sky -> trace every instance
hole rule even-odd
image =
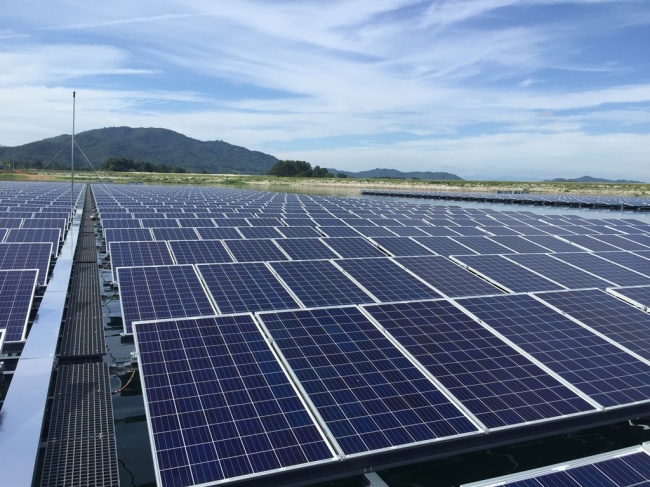
[[[448,171],[466,179],[508,179],[531,180],[584,176],[650,181],[650,0],[142,0],[95,2],[76,0],[0,2],[0,145],[13,146],[72,132],[72,90],[77,91],[75,132],[113,126],[168,128],[199,140],[220,140],[285,159],[298,159],[326,167],[354,171],[383,167],[411,171]]]

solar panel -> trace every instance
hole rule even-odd
[[[616,284],[620,286],[625,285],[641,285],[650,284],[650,278],[609,261],[601,258],[592,253],[577,253],[559,254],[553,254],[553,257],[559,259]]]
[[[274,472],[333,460],[336,456],[288,376],[250,315],[239,315],[139,323],[135,327],[135,338],[154,459],[157,484],[162,487],[196,485],[235,479],[246,476],[262,476]]]
[[[430,255],[434,253],[431,250],[421,245],[411,238],[405,237],[376,237],[371,240],[380,246],[380,247],[390,255],[395,256],[409,256]]]
[[[334,262],[353,278],[379,302],[384,302],[438,298],[442,296],[436,291],[393,261],[388,258],[368,258],[364,259],[338,259]]]
[[[326,237],[358,237],[361,235],[357,231],[350,227],[346,226],[325,226],[321,227],[317,227],[319,231],[323,233]]]
[[[413,226],[405,226],[401,227],[391,227],[391,231],[401,237],[420,236],[429,236],[430,234],[426,232],[421,228]]]
[[[173,218],[141,218],[142,228],[166,228],[170,227],[175,228],[179,227],[177,220]]]
[[[463,236],[484,236],[485,233],[475,226],[454,226],[453,231]],[[429,228],[424,228],[428,233],[432,233]],[[454,235],[449,235],[452,236]]]
[[[239,233],[235,227],[196,227],[196,231],[202,239],[208,240],[219,239],[240,239],[244,237]]]
[[[199,265],[197,267],[221,314],[292,309],[301,307],[300,303],[295,300],[271,271],[264,263],[236,263],[234,264],[221,264]]]
[[[295,260],[309,260],[326,259],[339,258],[340,256],[318,238],[288,238],[286,239],[280,239],[276,240],[276,244],[288,255]]]
[[[168,242],[177,264],[191,264],[214,263],[232,262],[233,260],[220,240],[187,240],[173,241]]]
[[[283,238],[282,234],[278,232],[276,228],[272,227],[264,227],[260,226],[258,227],[237,227],[239,232],[247,239],[277,238]]]
[[[244,239],[240,240],[224,240],[223,242],[234,257],[237,262],[254,262],[280,260],[288,260],[287,255],[270,239],[253,239],[247,240]]]
[[[49,269],[52,252],[52,243],[0,243],[0,270],[11,270],[34,269],[38,269],[38,285],[46,285],[49,273]]]
[[[178,223],[180,227],[195,228],[201,227],[216,228],[212,219],[208,218],[177,218]]]
[[[296,297],[307,307],[331,306],[366,303],[373,303],[374,299],[363,290],[330,261],[297,261],[275,262],[268,263],[280,277]]]
[[[158,240],[162,241],[167,240],[200,240],[196,232],[193,228],[167,227],[158,227],[156,228],[151,228],[151,230],[154,240]]]
[[[157,241],[145,241],[141,242],[112,242],[108,245],[111,256],[111,265],[113,273],[113,281],[116,276],[115,270],[119,267],[149,266],[154,265],[173,265],[174,261],[165,242]]]
[[[474,256],[456,256],[451,258],[467,266],[490,281],[510,292],[527,292],[564,289],[564,287],[545,278],[527,269],[496,255],[478,255]]]
[[[357,237],[323,238],[322,241],[330,247],[342,257],[347,258],[376,257],[383,257],[386,255],[368,240],[362,237],[358,236]]]
[[[11,228],[18,228],[22,226],[23,220],[22,218],[0,218],[0,228],[8,229]]]
[[[541,363],[605,407],[611,407],[650,400],[650,366],[530,296],[526,295],[504,295],[500,296],[462,299],[457,302]]]
[[[447,297],[456,297],[498,294],[503,291],[447,259],[441,256],[424,256],[420,257],[401,257],[393,259],[425,281]]]
[[[432,251],[438,254],[447,256],[452,255],[462,255],[477,254],[473,250],[447,237],[414,237],[413,240],[414,240]]]
[[[290,238],[309,238],[313,237],[316,238],[321,237],[321,233],[314,228],[310,227],[302,226],[298,226],[294,227],[279,227],[275,229],[281,233],[283,237]]]
[[[418,302],[363,306],[382,327],[383,327],[437,379],[453,394],[485,425],[491,429],[588,412],[596,412],[595,408],[571,390],[447,301],[424,301]]]
[[[634,286],[610,288],[607,291],[616,295],[638,307],[647,311],[650,307],[650,285],[646,286]]]
[[[596,252],[601,251],[609,251],[620,250],[620,249],[601,240],[592,237],[588,235],[578,235],[574,236],[569,236],[564,238],[574,244],[588,251],[592,251]]]
[[[647,485],[650,474],[650,457],[645,449],[637,447],[623,450],[617,450],[596,456],[578,459],[568,463],[549,466],[509,475],[504,477],[466,484],[462,487],[579,487],[597,486],[608,487],[631,487]]]
[[[541,299],[580,321],[589,327],[639,355],[647,360],[650,360],[650,314],[632,306],[619,299],[600,290],[581,290],[538,294]]]
[[[380,227],[376,226],[372,227],[370,226],[355,226],[354,229],[359,233],[364,236],[369,237],[396,237],[396,234],[390,230],[384,227]]]
[[[480,254],[498,254],[511,253],[512,250],[491,240],[487,236],[483,237],[449,237]],[[462,252],[466,254],[468,252]]]
[[[104,236],[107,249],[111,242],[120,241],[151,241],[153,238],[150,229],[136,228],[115,228],[111,229],[104,229]]]
[[[0,329],[5,330],[4,342],[21,342],[26,340],[26,330],[30,314],[37,281],[38,270],[0,270]]]
[[[347,307],[257,314],[263,324],[269,331],[276,346],[284,356],[304,390],[344,453],[349,456],[479,432],[478,428],[376,328],[357,307]]]
[[[140,220],[125,216],[124,218],[115,219],[111,219],[107,218],[101,220],[102,228],[105,230],[111,229],[126,228],[142,228]]]
[[[559,260],[553,258],[547,254],[513,254],[506,256],[506,258],[530,269],[570,289],[576,289],[593,287],[604,288],[613,285],[610,282],[588,273]]]
[[[582,249],[576,246],[570,244],[551,235],[532,235],[524,237],[528,240],[532,242],[542,246],[552,252],[582,252]]]
[[[645,276],[650,276],[650,253],[646,253],[643,251],[637,251],[639,254],[626,251],[618,251],[614,252],[600,252],[596,254],[599,257],[615,263],[642,274]]]
[[[132,333],[132,323],[136,321],[154,320],[185,317],[214,315],[215,311],[192,265],[176,265],[174,266],[130,267],[117,268],[117,273],[122,311],[124,331],[126,335]]]
[[[422,227],[422,230],[429,236],[438,237],[455,236],[459,236],[459,233],[452,229],[448,227],[440,226],[429,226],[427,227]],[[483,233],[477,230],[477,233],[483,235]]]
[[[213,222],[215,223],[217,227],[246,227],[250,226],[248,222],[245,218],[213,218]]]
[[[595,239],[617,247],[618,249],[630,251],[639,250],[650,250],[650,247],[641,244],[628,239],[623,236],[615,235],[600,235],[596,236],[591,236],[592,239]]]
[[[54,256],[58,255],[58,249],[61,236],[61,229],[51,229],[47,228],[41,229],[27,229],[23,228],[15,229],[9,229],[4,241],[7,243],[52,243],[52,252]]]
[[[549,251],[547,249],[528,240],[520,236],[510,235],[499,235],[488,238],[508,248],[517,253],[545,253]]]

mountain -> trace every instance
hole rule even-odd
[[[591,183],[614,183],[637,184],[645,184],[641,181],[629,180],[612,180],[587,176],[582,176],[584,177],[569,179],[561,178],[557,178],[550,180],[546,180],[543,182],[568,182]]]
[[[200,141],[167,129],[151,128],[112,127],[82,132],[75,135],[75,141],[96,168],[109,158],[125,158],[133,160],[182,167],[189,172],[229,173],[242,174],[265,174],[278,160],[273,156],[261,152],[253,151],[221,141]],[[44,166],[57,155],[53,162],[62,167],[69,167],[69,149],[63,150],[70,141],[69,134],[55,137],[15,147],[0,147],[0,161],[34,162],[40,161]],[[87,161],[81,156],[76,156],[74,166],[88,167]]]
[[[377,168],[375,169],[357,172],[343,171],[332,169],[327,170],[335,174],[342,172],[350,177],[359,178],[384,178],[407,179],[440,180],[461,180],[463,179],[454,174],[446,172],[431,172],[427,171],[423,172],[403,172],[395,169]]]

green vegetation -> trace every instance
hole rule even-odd
[[[169,173],[186,173],[187,171],[180,167],[174,166],[170,166],[163,164],[152,164],[148,162],[136,162],[130,159],[122,158],[110,158],[103,163],[101,167],[104,171],[123,172],[146,172]]]
[[[319,178],[334,177],[328,170],[317,165],[313,169],[310,163],[304,161],[290,160],[279,160],[268,172],[269,175],[281,177],[296,177]]]

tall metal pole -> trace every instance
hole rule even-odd
[[[71,159],[71,211],[75,212],[74,211],[74,147],[75,141],[74,143],[75,127],[75,109],[76,93],[77,92],[73,91],[73,122],[72,126]]]

